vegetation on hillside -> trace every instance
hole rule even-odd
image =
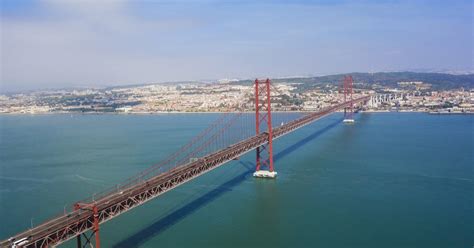
[[[286,82],[287,83],[299,83],[298,90],[302,91],[313,88],[323,86],[327,84],[339,84],[345,75],[352,75],[354,81],[360,88],[369,85],[377,84],[386,87],[398,87],[398,82],[421,82],[432,85],[432,90],[443,90],[458,89],[462,88],[467,89],[474,89],[474,74],[457,75],[438,73],[399,72],[380,72],[378,73],[354,73],[330,75],[315,77],[295,78],[273,79],[272,81],[276,83]],[[254,82],[251,80],[243,80],[235,82],[235,84],[241,84],[248,85]]]

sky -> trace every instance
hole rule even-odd
[[[208,80],[242,78],[303,76],[340,73],[416,70],[473,70],[474,53],[473,0],[455,0],[446,1],[430,0],[380,0],[376,1],[312,0],[278,1],[252,0],[241,1],[185,0],[1,0],[0,33],[1,49],[0,90],[5,92],[48,88],[95,87],[191,80]]]

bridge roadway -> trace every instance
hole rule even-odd
[[[244,154],[268,142],[268,134],[264,132],[223,149],[194,161],[174,168],[169,171],[130,187],[106,196],[89,203],[97,208],[99,223],[103,223],[166,192],[226,163],[227,162]],[[83,209],[79,209],[56,218],[14,236],[10,239],[1,242],[0,247],[10,247],[12,243],[11,239],[16,241],[27,238],[28,242],[22,245],[25,247],[45,247],[56,246],[89,230],[93,229],[94,225],[94,217],[91,210]],[[295,120],[273,129],[273,139],[278,138],[323,117],[349,105],[350,101],[335,105],[318,112],[314,112]],[[352,100],[353,104],[369,101],[369,95]]]

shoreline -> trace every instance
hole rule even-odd
[[[209,114],[232,113],[256,113],[253,111],[229,111],[225,112],[215,111],[200,111],[194,112],[172,111],[164,111],[160,112],[126,112],[128,113],[120,112],[52,112],[30,113],[22,113],[18,112],[8,113],[0,113],[0,116],[5,115],[5,116],[10,115],[38,116],[41,115],[154,115],[177,114]],[[419,113],[424,113],[432,115],[470,115],[474,114],[474,112],[432,112],[417,110],[400,111],[380,110],[362,110],[358,112],[361,113]],[[272,111],[272,113],[311,113],[316,111]],[[338,114],[344,111],[336,111]]]

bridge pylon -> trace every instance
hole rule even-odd
[[[273,158],[273,133],[272,126],[271,103],[270,85],[271,83],[270,79],[263,80],[255,79],[255,100],[256,122],[256,135],[263,133],[267,133],[268,140],[265,144],[256,148],[256,170],[253,175],[254,177],[269,178],[275,178],[278,173],[274,171]]]
[[[349,101],[350,101],[350,105],[345,107],[344,108],[344,118],[343,122],[346,123],[354,123],[353,114],[354,110],[353,101],[353,80],[352,76],[345,76],[344,79],[343,84],[344,102]]]
[[[87,247],[88,245],[93,248],[92,241],[92,236],[95,236],[95,248],[100,248],[99,224],[99,216],[98,209],[96,205],[92,204],[74,203],[74,210],[86,210],[91,212],[92,216],[88,222],[87,222],[91,227],[92,233],[91,231],[90,235],[86,235],[86,233],[82,233],[82,236],[84,236],[86,242],[83,246],[82,242],[81,235],[80,232],[76,237],[77,247],[80,248]]]

